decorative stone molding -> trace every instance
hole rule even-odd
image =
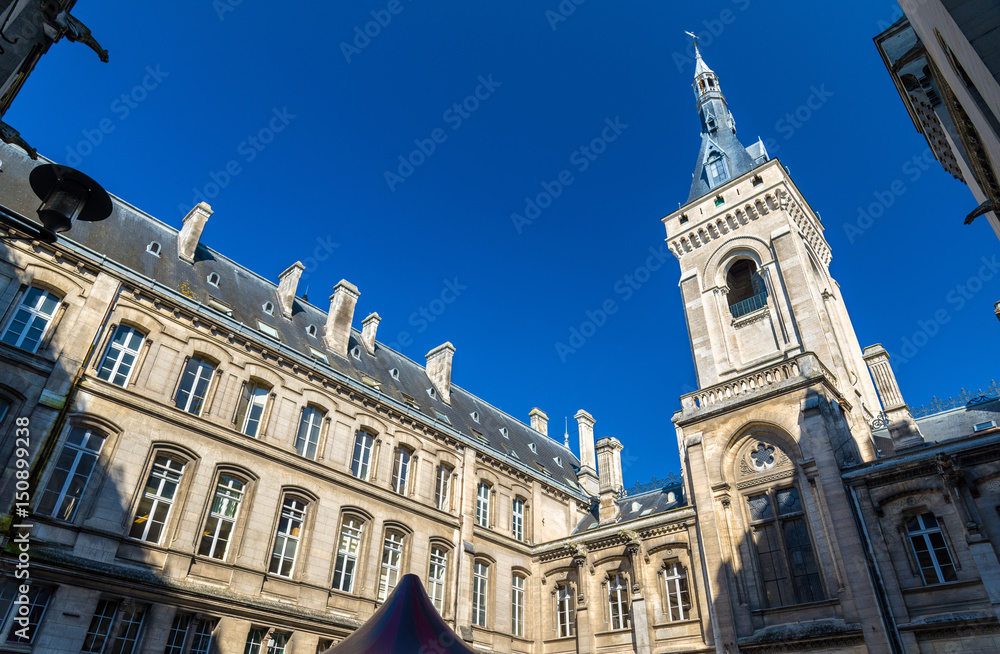
[[[766,306],[762,308],[733,320],[732,319],[731,326],[735,329],[739,329],[764,320],[768,318],[770,313],[770,308]]]

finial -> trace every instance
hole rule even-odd
[[[569,444],[568,423],[568,417],[566,417],[565,420],[564,444],[565,447],[569,448]]]

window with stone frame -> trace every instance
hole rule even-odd
[[[31,582],[26,601],[21,597],[20,587],[23,582],[10,578],[0,582],[0,641],[9,645],[23,646],[28,652],[43,621],[50,600],[54,592],[54,588]]]
[[[287,648],[288,642],[291,637],[291,633],[285,632],[281,632],[263,627],[254,626],[249,630],[244,650],[244,654],[284,654],[292,654]]]
[[[395,449],[393,464],[392,476],[390,481],[393,491],[401,495],[406,495],[408,479],[413,455],[412,450],[405,446],[401,446]]]
[[[664,609],[668,619],[672,622],[691,619],[691,605],[688,581],[685,567],[678,561],[664,562],[662,571],[664,582]]]
[[[557,586],[554,591],[555,599],[555,610],[557,637],[562,638],[567,638],[575,635],[575,598],[572,586],[568,583],[564,583]]]
[[[207,359],[196,357],[190,357],[187,361],[175,397],[175,406],[183,411],[196,415],[201,415],[216,369],[216,364]]]
[[[315,460],[317,453],[321,432],[322,424],[326,414],[319,407],[307,406],[302,409],[295,445],[296,451],[299,455],[311,460]]]
[[[758,270],[756,263],[749,259],[741,258],[734,262],[728,269],[726,279],[726,285],[728,289],[727,301],[733,318],[737,318],[767,306],[767,292],[765,283]]]
[[[476,513],[475,520],[477,525],[488,528],[490,525],[490,510],[492,487],[489,483],[483,481],[478,484],[476,502]]]
[[[427,589],[430,600],[440,614],[444,616],[445,596],[447,585],[447,572],[448,550],[440,545],[432,545],[430,553],[429,571]]]
[[[629,628],[629,594],[628,581],[625,575],[621,573],[613,573],[608,576],[607,581],[610,627],[613,631]]]
[[[260,380],[252,379],[243,382],[234,420],[235,427],[245,435],[255,438],[259,436],[262,430],[265,411],[272,387]]]
[[[913,553],[916,559],[924,584],[929,585],[943,583],[958,580],[956,569],[939,521],[932,513],[926,512],[921,514],[909,517],[906,521],[907,536]]]
[[[128,383],[137,361],[146,335],[134,327],[122,324],[117,327],[107,347],[97,371],[98,378],[124,388]]]
[[[130,599],[122,600],[107,598],[101,598],[97,605],[88,627],[81,652],[89,654],[138,654],[141,645],[148,607],[143,604],[139,604]]]
[[[515,540],[523,542],[525,539],[525,515],[526,503],[523,497],[515,497],[512,501],[512,535]]]
[[[351,471],[354,477],[367,481],[369,477],[372,464],[372,455],[375,439],[373,435],[363,430],[359,430],[356,435],[354,449],[352,459]]]
[[[357,572],[357,564],[360,554],[365,522],[361,517],[351,514],[343,514],[332,585],[333,589],[353,594],[355,580]]]
[[[26,289],[19,304],[5,328],[0,340],[4,342],[32,353],[36,352],[46,335],[60,303],[60,299],[51,292],[35,286],[31,286]]]
[[[438,509],[444,511],[450,511],[451,507],[451,480],[453,473],[453,467],[443,464],[438,467],[435,488],[435,503]]]
[[[177,612],[174,617],[168,635],[164,654],[211,654],[215,629],[218,623],[216,619],[196,614],[181,613]]]
[[[511,634],[517,637],[525,637],[525,590],[526,578],[522,573],[516,572],[512,574],[511,595]]]
[[[399,581],[403,560],[403,548],[405,535],[397,529],[388,529],[385,533],[380,570],[379,584],[377,597],[379,601],[385,601],[395,588]]]
[[[218,475],[207,518],[203,529],[198,551],[198,555],[224,560],[233,537],[247,485],[246,479],[238,475],[226,472]]]
[[[274,539],[268,572],[285,577],[292,577],[296,563],[301,554],[301,545],[308,502],[304,498],[290,494],[286,494],[283,499],[279,516],[279,520]]]
[[[188,460],[172,452],[157,452],[154,457],[151,467],[130,527],[129,537],[154,544],[159,544],[173,508]]]
[[[482,560],[475,560],[473,569],[472,610],[471,621],[473,625],[486,628],[488,621],[489,597],[489,585],[490,567],[489,562]]]
[[[72,522],[91,478],[106,439],[102,433],[83,426],[75,426],[70,429],[65,442],[58,455],[36,509],[36,513],[68,522]]]

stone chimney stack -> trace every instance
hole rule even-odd
[[[182,227],[177,240],[178,257],[190,264],[194,264],[194,255],[202,233],[208,219],[213,213],[211,206],[204,202],[200,202],[184,217]]]
[[[451,378],[453,358],[455,348],[449,341],[430,351],[426,356],[426,372],[428,377],[444,402],[450,403]]]
[[[358,288],[346,280],[342,280],[334,287],[334,293],[330,297],[331,303],[324,334],[326,343],[329,349],[342,357],[347,357],[353,317],[359,293]]]
[[[904,402],[889,360],[889,354],[880,343],[866,348],[863,352],[864,359],[868,366],[886,415],[889,430],[894,446],[897,450],[923,444],[923,439],[908,407]]]
[[[623,488],[623,481],[621,457],[622,444],[616,438],[605,437],[596,442],[596,453],[598,462],[600,499],[599,508],[599,519],[601,523],[612,522],[620,516],[620,510],[618,502],[618,491]]]
[[[578,480],[585,492],[592,497],[598,495],[599,487],[596,466],[594,431],[595,420],[587,411],[581,410],[574,416],[578,423],[579,448],[581,465],[578,475]]]
[[[277,291],[281,312],[284,317],[289,319],[292,317],[293,305],[297,290],[297,285],[302,273],[304,270],[304,265],[297,261],[282,273],[279,277],[279,286]]]
[[[540,433],[547,436],[548,434],[547,427],[548,417],[544,412],[537,408],[533,408],[529,413],[531,428]]]
[[[379,314],[373,312],[366,317],[362,323],[362,341],[369,353],[374,354],[375,350],[376,334],[380,318]]]

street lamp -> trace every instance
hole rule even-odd
[[[110,197],[99,184],[86,175],[70,167],[57,164],[44,164],[33,169],[29,175],[29,182],[33,192],[42,201],[37,212],[43,228],[28,229],[37,239],[47,242],[55,242],[57,234],[68,231],[76,220],[92,222],[106,219],[110,216],[113,206]]]

